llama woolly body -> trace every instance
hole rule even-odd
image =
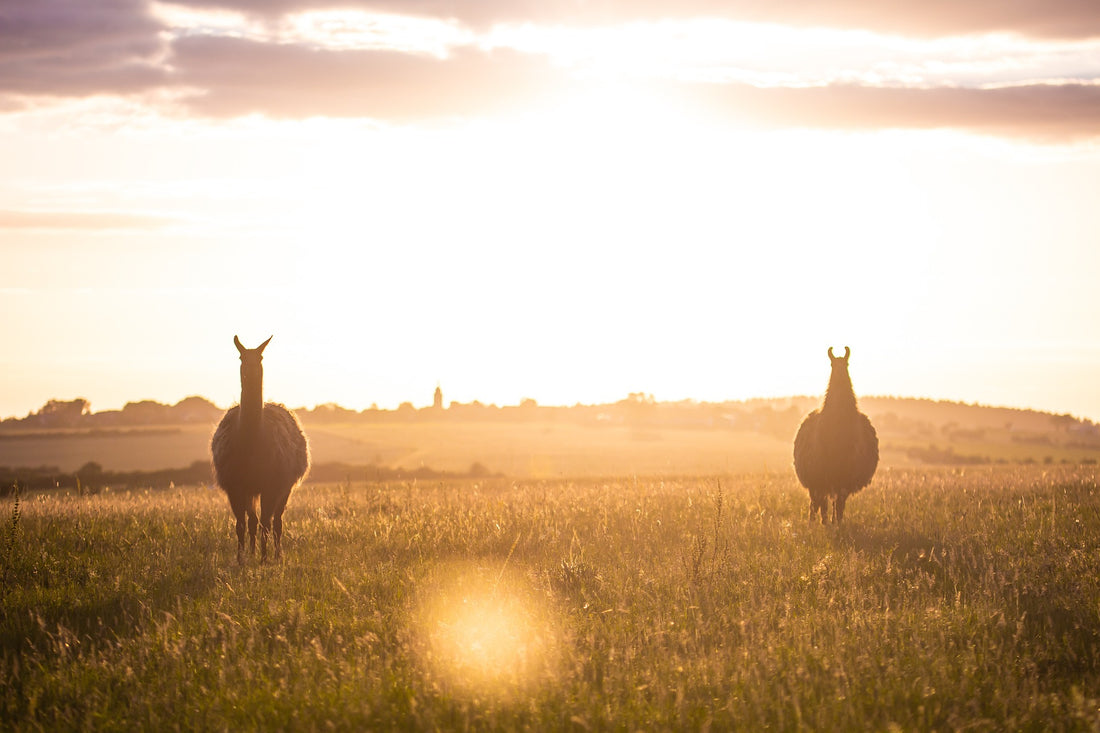
[[[848,371],[849,348],[845,346],[845,356],[835,358],[830,347],[828,354],[833,365],[829,385],[822,407],[810,413],[802,423],[794,440],[794,464],[797,477],[810,494],[810,517],[820,511],[822,522],[828,521],[830,501],[832,505],[832,518],[838,523],[842,520],[847,497],[865,487],[871,482],[878,464],[878,442],[877,435],[868,417],[859,411]]]
[[[211,445],[213,455],[217,457],[214,462],[215,480],[227,492],[243,493],[258,501],[265,487],[285,486],[288,494],[307,473],[310,463],[308,445],[304,432],[296,416],[282,404],[267,401],[263,408],[258,438],[240,434],[240,405],[234,406],[227,411],[214,434]]]
[[[245,349],[235,335],[234,340],[241,357],[241,402],[226,412],[212,437],[211,448],[215,481],[226,493],[236,520],[238,543],[238,561],[243,563],[246,522],[251,552],[255,552],[257,525],[260,529],[261,560],[266,560],[268,534],[273,535],[275,559],[281,556],[282,516],[291,493],[308,472],[310,461],[308,441],[295,415],[283,405],[271,402],[264,403],[262,397],[262,352],[271,339],[254,349]]]

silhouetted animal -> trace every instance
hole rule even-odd
[[[310,464],[308,441],[295,415],[281,404],[263,402],[262,383],[263,376],[262,353],[271,338],[255,349],[245,349],[235,335],[234,342],[240,354],[241,394],[240,404],[229,409],[223,417],[212,438],[211,448],[215,481],[226,493],[235,516],[239,564],[244,562],[245,518],[247,514],[250,552],[255,555],[258,503],[260,512],[261,546],[261,562],[267,559],[267,535],[273,531],[274,556],[277,561],[281,555],[282,516],[290,494],[305,476]]]
[[[827,391],[821,408],[810,413],[803,421],[795,438],[793,454],[796,475],[810,493],[810,519],[820,510],[822,523],[828,522],[828,501],[833,501],[833,518],[838,524],[842,520],[847,497],[868,485],[871,481],[878,464],[878,442],[876,433],[868,417],[859,411],[848,371],[849,348],[845,347],[844,357],[834,357],[832,347],[828,351],[832,371]]]

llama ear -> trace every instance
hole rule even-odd
[[[237,335],[234,335],[234,343],[239,352],[243,355],[246,349],[241,343]]]
[[[834,361],[835,359],[833,352],[833,348],[829,346],[828,352],[828,356],[830,360],[830,361]]]
[[[844,359],[847,361],[850,355],[850,348],[847,346],[845,346],[845,350]]]
[[[269,336],[269,338],[262,343],[262,344],[255,350],[261,354],[273,337],[274,336]]]

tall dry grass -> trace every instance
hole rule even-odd
[[[1095,470],[1016,468],[967,471],[886,471],[851,501],[845,527],[809,525],[806,494],[788,474],[583,481],[309,485],[292,497],[286,516],[286,560],[280,565],[236,567],[228,503],[219,492],[203,489],[87,495],[35,494],[3,505],[0,617],[0,719],[12,729],[360,729],[371,728],[460,729],[864,729],[1089,730],[1100,726],[1100,493]]]

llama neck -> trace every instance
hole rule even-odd
[[[242,385],[240,405],[240,425],[239,429],[242,435],[249,436],[258,435],[260,427],[263,408],[262,383],[262,375],[260,378],[242,379]]]
[[[822,409],[834,412],[842,412],[857,411],[856,399],[847,369],[833,369],[827,390]]]

